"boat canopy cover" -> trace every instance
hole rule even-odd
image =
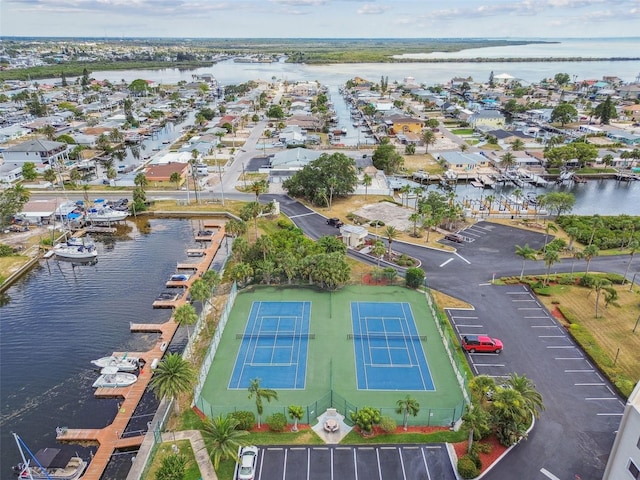
[[[67,217],[70,219],[76,219],[82,216],[81,215],[80,213],[74,213],[72,212],[67,215]]]
[[[45,448],[38,451],[35,456],[38,463],[44,468],[65,468],[68,464],[71,458],[74,456],[72,452],[68,451],[64,451],[58,448]]]

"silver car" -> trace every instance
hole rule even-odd
[[[255,476],[255,469],[257,460],[258,450],[257,446],[247,446],[242,448],[239,459],[238,480],[253,480]]]

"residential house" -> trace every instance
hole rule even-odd
[[[154,164],[145,168],[145,176],[149,184],[157,185],[159,183],[169,183],[171,177],[174,173],[178,173],[181,178],[179,184],[182,184],[189,171],[189,164],[187,163],[173,162],[175,163],[159,164]]]
[[[281,130],[278,136],[279,140],[280,141],[287,145],[295,145],[304,144],[306,141],[306,131],[299,126],[295,125],[289,125],[282,130]]]
[[[20,166],[27,162],[31,162],[35,164],[43,163],[51,165],[59,163],[64,164],[69,161],[68,148],[67,143],[36,139],[24,142],[6,149],[1,153],[4,159],[6,164],[14,164]]]
[[[0,128],[0,143],[5,143],[9,141],[18,139],[31,133],[30,129],[24,127],[18,124],[14,124],[6,127]]]
[[[424,123],[421,119],[403,115],[390,115],[383,118],[383,120],[390,130],[392,134],[402,134],[413,133],[419,135],[422,131]]]
[[[503,148],[508,148],[511,144],[517,140],[522,141],[525,145],[529,143],[534,143],[535,141],[534,137],[531,136],[522,131],[518,130],[510,130],[498,129],[496,130],[491,130],[486,132],[487,135],[492,135],[498,140],[498,144]]]
[[[292,174],[301,169],[308,164],[321,156],[323,152],[301,148],[291,148],[276,153],[269,158],[269,163],[272,173],[288,174]]]
[[[464,153],[451,151],[453,152],[442,152],[439,157],[440,159],[444,161],[446,168],[455,172],[464,173],[474,171],[479,168],[485,167],[489,167],[489,160],[483,155],[476,153]]]
[[[289,92],[293,95],[310,97],[314,96],[318,94],[318,84],[315,82],[300,82],[289,87]]]
[[[493,129],[498,129],[505,125],[505,116],[497,110],[482,110],[472,114],[467,121],[472,127],[480,130]]]

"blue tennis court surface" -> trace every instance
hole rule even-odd
[[[245,389],[249,387],[251,379],[258,378],[262,379],[261,386],[274,389],[305,389],[311,302],[253,302],[250,314],[244,332],[241,336],[240,344],[236,360],[229,384],[229,389]]]
[[[351,302],[352,325],[356,368],[357,386],[358,390],[386,390],[431,391],[435,389],[423,348],[424,337],[419,336],[409,303],[381,302]]]

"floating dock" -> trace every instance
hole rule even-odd
[[[138,447],[142,444],[145,435],[130,436],[123,437],[130,420],[152,377],[153,373],[151,366],[154,360],[161,360],[179,325],[172,318],[161,324],[130,324],[130,331],[135,332],[157,332],[161,334],[159,340],[153,348],[145,352],[128,352],[129,355],[144,359],[146,363],[140,370],[137,381],[128,387],[110,388],[97,388],[93,394],[99,398],[123,398],[119,411],[111,424],[101,429],[71,429],[59,426],[56,430],[56,438],[58,442],[67,443],[98,445],[98,448],[81,479],[82,480],[100,480],[114,452],[120,449],[130,449]],[[193,277],[198,278],[208,270],[224,238],[225,234],[223,223],[208,224],[216,229],[211,235],[210,244],[201,259],[194,267],[196,273]],[[185,294],[171,304],[171,308],[175,308],[187,302],[188,295]],[[119,352],[113,352],[116,357],[123,354]]]

